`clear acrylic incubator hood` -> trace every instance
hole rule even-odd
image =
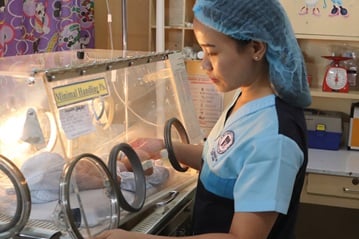
[[[107,229],[121,227],[131,230],[140,224],[139,217],[143,218],[163,203],[170,202],[177,206],[186,196],[180,194],[189,191],[187,187],[195,187],[196,173],[192,170],[175,171],[166,157],[155,161],[157,176],[148,177],[144,173],[143,165],[129,142],[137,138],[164,138],[168,132],[172,140],[187,140],[191,143],[201,143],[202,137],[191,98],[182,54],[174,52],[155,53],[86,49],[81,51],[66,51],[0,58],[0,238],[22,237],[45,238],[90,238]],[[123,156],[129,158],[133,168],[133,172],[121,172],[119,162]],[[186,130],[186,138],[179,131],[178,122]],[[170,118],[175,127],[167,126]],[[151,233],[151,228],[143,231]]]

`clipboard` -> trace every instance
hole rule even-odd
[[[348,149],[350,149],[359,150],[359,102],[355,103],[353,103],[351,107],[350,123],[349,128],[348,145]]]

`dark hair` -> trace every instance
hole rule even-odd
[[[236,43],[236,44],[237,51],[240,51],[252,41],[253,40],[240,40],[232,38]]]

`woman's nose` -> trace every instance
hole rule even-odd
[[[201,65],[201,69],[206,71],[210,71],[214,69],[213,68],[211,63],[205,56],[202,60]]]

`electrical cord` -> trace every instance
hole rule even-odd
[[[113,89],[115,94],[121,102],[122,104],[126,106],[126,110],[127,109],[135,116],[140,120],[145,123],[149,125],[157,127],[158,126],[157,124],[152,122],[148,120],[147,120],[140,115],[131,107],[127,105],[126,104],[125,100],[121,97],[117,89],[120,88],[115,86],[114,81],[113,83]]]
[[[114,50],[113,40],[112,25],[112,15],[110,11],[109,0],[106,0],[107,14],[108,30],[109,31],[110,45],[111,50]]]

